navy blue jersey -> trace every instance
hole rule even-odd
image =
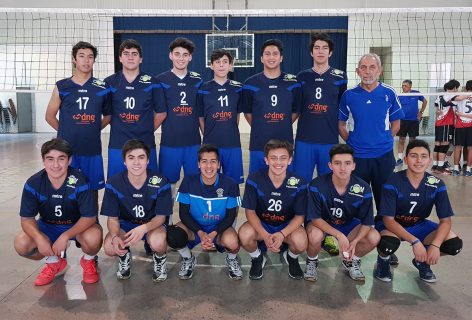
[[[339,109],[339,120],[344,121],[348,121],[349,131],[350,131],[347,143],[354,149],[355,157],[362,158],[376,158],[385,154],[393,149],[393,138],[390,127],[390,122],[404,118],[404,114],[395,91],[391,86],[380,83],[372,92],[368,92],[359,85],[344,92],[341,99]]]
[[[308,190],[307,221],[321,218],[333,226],[338,226],[350,224],[354,218],[360,219],[362,225],[366,225],[370,226],[374,224],[374,220],[372,200],[372,192],[370,186],[359,177],[352,175],[346,189],[346,192],[342,195],[338,194],[332,180],[332,172],[323,176],[315,178],[308,186]]]
[[[198,92],[197,105],[199,116],[204,118],[204,126],[203,143],[213,144],[218,147],[226,148],[241,147],[240,136],[237,120],[237,116],[242,112],[240,94],[242,90],[242,84],[236,81],[231,80],[227,80],[224,85],[220,85],[216,81],[212,80],[203,84]]]
[[[418,121],[418,103],[424,101],[424,97],[422,95],[419,95],[415,96],[399,96],[399,100],[400,102],[405,115],[404,120],[414,120]],[[419,91],[413,90],[411,90],[410,93],[419,93]]]
[[[200,74],[193,72],[189,72],[182,80],[171,71],[167,71],[157,76],[158,81],[160,82],[163,88],[167,107],[167,116],[162,125],[161,145],[172,147],[180,147],[198,145],[201,141],[199,129],[199,116],[196,107],[197,93],[202,83]]]
[[[27,180],[24,186],[21,202],[20,217],[26,217],[33,218],[39,213],[41,219],[45,222],[53,224],[64,225],[74,224],[82,217],[96,217],[98,210],[93,194],[87,179],[80,170],[69,167],[66,178],[62,186],[56,190],[52,185],[44,169],[35,174]]]
[[[109,113],[108,109],[109,95],[110,90],[105,82],[92,77],[82,85],[75,83],[72,78],[68,78],[58,81],[56,84],[61,102],[59,110],[59,126],[57,136],[69,142],[72,148],[74,155],[94,155],[101,154],[101,124],[102,114]]]
[[[231,209],[240,206],[240,196],[238,184],[232,179],[221,174],[217,174],[217,179],[213,185],[205,185],[202,180],[200,174],[185,177],[180,185],[176,200],[177,202],[190,205],[190,213],[194,220],[201,226],[211,226],[218,225],[226,215],[226,209]]]
[[[271,139],[277,139],[293,143],[292,118],[292,113],[299,113],[301,102],[301,86],[295,75],[283,73],[276,79],[269,79],[262,72],[247,79],[243,87],[242,95],[243,103],[243,112],[252,114],[252,118],[249,149],[253,151],[262,151],[266,143]]]
[[[150,170],[147,170],[147,174],[146,181],[140,189],[136,189],[129,181],[127,171],[121,172],[111,177],[107,182],[105,186],[105,192],[100,215],[112,217],[117,217],[121,220],[126,220],[136,224],[144,224],[148,222],[157,215],[168,216],[172,214],[172,198],[170,184],[167,179],[157,174]]]
[[[302,102],[300,116],[298,122],[296,140],[312,143],[329,144],[335,144],[339,142],[338,119],[338,109],[340,99],[347,87],[347,76],[343,71],[330,67],[325,73],[319,74],[311,68],[300,72],[296,77],[301,84],[302,96]]]
[[[111,102],[111,126],[109,147],[113,149],[121,149],[125,142],[131,139],[139,139],[152,148],[155,146],[154,130],[154,113],[161,113],[166,111],[164,98],[160,84],[158,84],[154,77],[141,72],[132,83],[128,82],[121,71],[105,79],[105,81],[110,87],[112,95]]]
[[[437,216],[441,219],[453,216],[453,211],[448,196],[446,186],[442,180],[426,172],[418,188],[414,189],[406,175],[406,170],[392,174],[383,187],[379,213],[380,215],[394,217],[397,222],[406,228],[421,222],[430,216],[433,205],[436,207]]]
[[[275,226],[284,225],[289,223],[293,219],[295,215],[305,216],[306,206],[306,183],[304,179],[288,171],[285,180],[279,188],[275,188],[269,176],[267,168],[261,170],[249,175],[246,181],[245,190],[242,205],[243,208],[254,210],[261,221],[268,225]]]

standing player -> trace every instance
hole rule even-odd
[[[57,137],[64,139],[71,145],[73,153],[71,167],[79,169],[88,177],[91,187],[95,192],[95,196],[98,202],[98,189],[105,187],[101,140],[102,114],[107,113],[109,90],[105,82],[92,77],[93,67],[97,54],[97,49],[89,43],[81,41],[72,47],[72,57],[76,70],[72,77],[58,81],[54,89],[46,111],[45,119],[57,132]],[[56,118],[59,111],[59,120]]]
[[[140,71],[140,65],[142,61],[142,47],[136,40],[128,39],[121,44],[119,50],[119,59],[124,69],[105,79],[111,90],[111,106],[110,114],[104,118],[108,124],[111,120],[111,127],[108,154],[108,169],[107,176],[111,177],[118,173],[126,170],[121,154],[121,150],[126,141],[133,139],[140,139],[151,148],[148,166],[152,171],[157,171],[157,156],[154,132],[160,125],[166,116],[165,104],[161,87],[154,78],[146,73]]]
[[[374,222],[371,188],[361,179],[351,174],[355,167],[352,148],[347,145],[338,144],[332,147],[330,154],[331,159],[329,166],[333,172],[323,176],[315,178],[308,186],[308,195],[307,218],[305,224],[309,241],[305,275],[305,280],[312,281],[317,281],[318,255],[321,248],[321,244],[327,233],[335,236],[339,243],[343,256],[342,266],[349,272],[349,276],[354,280],[363,281],[365,277],[361,269],[361,262],[360,258],[375,248],[380,240],[380,235],[372,226]]]
[[[445,162],[446,155],[448,151],[450,143],[454,138],[454,107],[457,103],[449,101],[456,95],[457,90],[460,85],[456,80],[451,80],[444,85],[445,94],[438,97],[435,102],[436,111],[435,132],[435,145],[433,155],[433,160],[432,173],[452,174]]]
[[[106,255],[119,257],[117,275],[117,279],[128,279],[131,275],[131,254],[130,247],[142,240],[147,242],[153,253],[154,270],[152,278],[154,282],[160,282],[167,279],[166,253],[167,246],[166,239],[166,221],[172,213],[172,202],[170,185],[165,178],[160,176],[155,172],[146,169],[149,161],[150,149],[148,145],[139,140],[128,140],[122,148],[122,155],[127,171],[121,172],[108,179],[105,189],[105,193],[101,210],[101,215],[108,216],[107,223],[109,231],[105,238],[104,247]]]
[[[186,175],[198,174],[198,163],[197,154],[201,141],[199,130],[199,116],[196,107],[197,92],[203,82],[199,73],[188,71],[188,65],[191,61],[195,46],[193,42],[185,38],[177,38],[169,44],[169,58],[172,62],[172,69],[157,76],[158,81],[160,82],[163,88],[167,107],[167,117],[162,126],[162,132],[159,159],[160,171],[169,181],[172,185],[172,194],[175,195],[175,184],[180,178],[180,173],[182,166]]]
[[[381,239],[378,248],[379,253],[375,275],[377,279],[387,282],[392,281],[392,276],[389,263],[390,257],[398,248],[401,241],[407,241],[411,245],[414,256],[412,263],[419,271],[420,279],[427,282],[437,282],[436,277],[429,266],[437,264],[440,254],[456,255],[462,250],[462,241],[451,229],[451,218],[453,214],[444,182],[426,172],[431,160],[429,145],[424,140],[415,140],[408,143],[406,150],[406,161],[407,169],[393,174],[383,187],[382,200],[379,214],[383,217],[383,221],[378,221],[375,227],[380,231]],[[427,219],[431,213],[434,204],[440,224]]]
[[[89,184],[86,177],[80,170],[70,167],[72,153],[72,149],[67,141],[57,138],[44,143],[41,148],[44,169],[30,177],[24,185],[20,211],[22,231],[15,237],[14,246],[18,254],[28,259],[37,260],[45,258],[46,264],[34,282],[38,286],[49,284],[60,273],[67,267],[67,260],[63,257],[70,240],[75,240],[77,245],[85,253],[80,261],[83,271],[83,282],[89,284],[99,281],[99,276],[94,258],[102,246],[102,229],[97,222],[97,213],[98,209]],[[35,217],[39,213],[40,217],[36,221]]]
[[[174,226],[169,227],[167,238],[170,247],[177,249],[182,258],[179,279],[190,279],[193,275],[193,269],[197,260],[190,250],[200,243],[203,250],[211,250],[215,245],[220,252],[227,250],[226,262],[228,267],[228,275],[231,279],[238,280],[242,279],[242,271],[237,260],[237,254],[239,250],[238,236],[232,225],[237,215],[237,210],[240,204],[239,186],[230,178],[218,173],[220,164],[218,150],[216,146],[205,144],[200,147],[198,154],[198,165],[202,173],[191,176],[185,176],[179,190],[176,200],[179,204],[179,213],[181,221]]]
[[[372,52],[361,56],[356,71],[362,82],[354,88],[346,91],[342,96],[339,108],[339,129],[341,137],[353,148],[356,167],[353,173],[371,185],[377,209],[379,208],[382,186],[395,169],[395,159],[393,153],[393,138],[399,130],[400,122],[404,115],[395,91],[392,87],[378,81],[382,69],[380,57]],[[345,123],[351,118],[349,132]]]
[[[214,50],[210,59],[211,63],[210,67],[214,72],[214,79],[203,84],[198,92],[197,107],[199,115],[200,127],[203,134],[203,143],[215,145],[219,148],[222,169],[224,174],[234,179],[238,183],[244,182],[243,171],[242,154],[238,124],[241,110],[241,103],[240,94],[242,85],[238,82],[228,79],[228,74],[231,70],[233,65],[233,58],[229,52],[223,49]]]
[[[405,146],[406,136],[408,135],[410,141],[414,140],[419,134],[419,124],[422,118],[425,109],[427,105],[427,99],[420,95],[416,95],[414,96],[411,95],[407,96],[400,96],[399,99],[400,103],[405,114],[405,118],[400,121],[400,128],[397,134],[399,138],[398,145],[398,158],[396,162],[396,166],[403,166],[403,153]],[[402,83],[402,93],[420,93],[417,91],[411,89],[412,85],[412,80],[404,80]],[[421,108],[418,112],[418,103],[422,102]]]
[[[281,65],[283,58],[283,46],[281,41],[277,39],[271,39],[264,42],[261,49],[261,61],[264,67],[263,72],[257,74],[247,79],[243,87],[243,91],[242,95],[244,116],[251,127],[250,138],[250,153],[249,174],[253,173],[262,168],[268,169],[264,159],[264,145],[271,139],[277,139],[293,143],[293,133],[292,124],[296,119],[300,111],[301,97],[300,85],[295,75],[288,74],[281,71]]]
[[[266,164],[269,169],[262,169],[249,175],[246,181],[245,191],[242,205],[245,209],[247,221],[239,228],[239,237],[241,244],[251,257],[251,266],[249,274],[249,278],[254,280],[263,278],[263,269],[267,260],[260,249],[267,249],[272,252],[283,252],[283,256],[288,265],[288,275],[294,279],[303,279],[303,274],[298,261],[298,256],[306,250],[308,242],[306,233],[302,226],[304,220],[306,208],[306,181],[301,177],[286,170],[292,161],[293,147],[289,142],[272,139],[266,143],[264,150]],[[288,250],[283,250],[288,244]]]

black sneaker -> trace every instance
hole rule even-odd
[[[413,259],[412,262],[415,267],[419,270],[419,275],[420,279],[426,282],[430,283],[434,283],[438,280],[428,264],[424,262],[417,262],[416,259]]]
[[[189,258],[182,258],[181,265],[181,267],[178,275],[180,279],[185,280],[192,278],[193,274],[193,267],[194,269],[196,263],[196,259],[194,255],[192,254],[193,255]]]
[[[391,282],[392,280],[392,274],[390,270],[390,257],[388,260],[382,259],[379,255],[377,258],[377,266],[375,270],[375,277],[380,280],[384,282]]]
[[[262,278],[263,276],[263,269],[266,263],[266,259],[264,255],[261,253],[258,257],[254,258],[251,259],[251,267],[249,273],[249,278],[252,280],[257,280]]]
[[[154,282],[161,282],[166,280],[167,278],[167,264],[166,266],[167,258],[165,254],[163,257],[158,257],[155,252],[153,255],[154,268],[153,266],[153,274],[152,278]]]
[[[285,261],[288,265],[288,274],[290,278],[299,280],[303,278],[304,274],[300,266],[298,260],[298,256],[297,258],[293,258],[288,254],[288,250],[287,250],[283,252],[283,257]]]
[[[390,266],[398,266],[399,264],[399,260],[397,256],[393,253],[390,256]]]
[[[118,267],[117,272],[116,274],[118,279],[123,280],[125,280],[131,277],[131,252],[129,248],[128,247],[128,252],[123,256],[119,256]]]

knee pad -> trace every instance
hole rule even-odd
[[[390,236],[381,236],[381,238],[377,248],[379,252],[385,255],[390,255],[392,254],[399,248],[400,244],[400,239]]]
[[[440,146],[439,145],[435,145],[433,151],[439,153],[440,151]]]
[[[444,241],[440,247],[440,251],[445,254],[452,255],[456,255],[462,250],[463,242],[459,237],[455,237],[448,240]]]
[[[188,236],[186,232],[181,228],[177,226],[173,225],[172,225],[167,228],[167,230],[166,239],[169,246],[174,249],[180,249],[184,248],[187,244],[188,240]]]
[[[440,153],[447,153],[449,149],[449,145],[441,145],[440,148]]]

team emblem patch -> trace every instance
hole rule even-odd
[[[363,187],[358,184],[356,184],[351,186],[350,191],[356,194],[362,193],[364,191],[364,187]]]
[[[72,186],[73,186],[77,183],[78,179],[73,175],[70,175],[67,179],[67,185]]]
[[[428,176],[426,180],[426,184],[430,185],[434,185],[438,184],[440,180],[434,176],[430,175],[432,176]]]
[[[151,76],[147,75],[144,75],[140,77],[140,82],[144,83],[148,83],[151,80]]]
[[[290,177],[287,181],[287,186],[294,187],[296,187],[299,183],[300,179],[298,179],[294,177]]]
[[[218,197],[223,197],[224,191],[224,189],[222,188],[218,188],[216,191]]]
[[[94,79],[96,80],[93,80],[92,84],[95,86],[102,88],[105,88],[105,84],[106,85],[104,81],[98,79]]]
[[[196,78],[201,79],[201,77],[199,73],[195,72],[189,72],[190,77],[192,78]]]
[[[156,185],[162,181],[162,178],[161,178],[157,176],[153,176],[149,179],[149,183],[152,185]]]
[[[283,80],[286,81],[296,81],[296,75],[291,74],[287,74],[285,75]]]

